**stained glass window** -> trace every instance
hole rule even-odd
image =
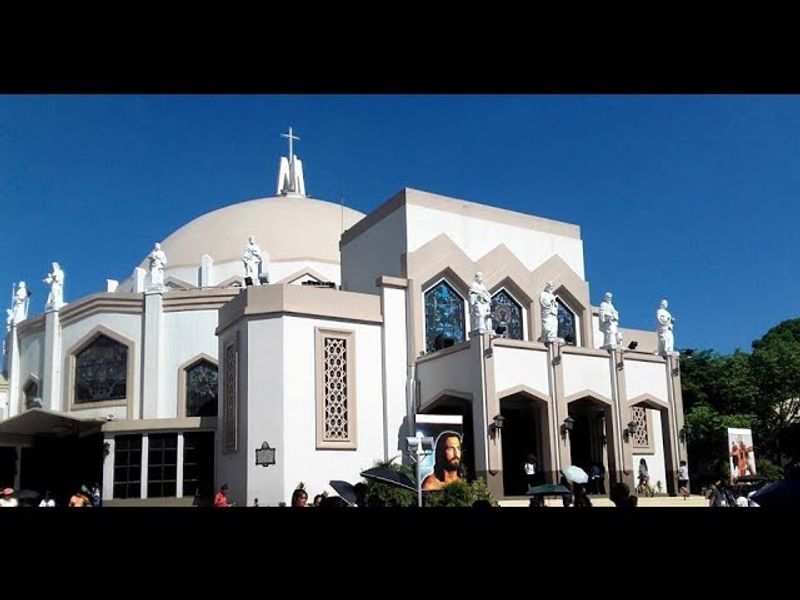
[[[512,339],[522,340],[524,338],[523,333],[523,315],[521,307],[505,290],[501,290],[492,297],[492,305],[493,325],[495,328],[502,323],[505,323],[506,328],[505,337]]]
[[[564,339],[567,344],[572,345],[577,345],[576,319],[574,314],[560,298],[556,298],[558,309],[558,337]]]
[[[94,402],[125,399],[127,392],[127,378],[128,350],[127,346],[104,335],[100,335],[85,348],[75,356],[75,387],[74,400],[75,404]]]
[[[464,300],[446,281],[441,281],[425,293],[424,299],[425,303],[426,333],[426,351],[430,352],[445,347],[450,344],[463,341],[465,337],[465,315]]]
[[[207,360],[200,360],[186,370],[186,413],[187,417],[201,416],[217,416],[218,367]]]

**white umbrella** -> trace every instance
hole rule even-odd
[[[587,483],[589,478],[587,473],[583,469],[579,467],[574,465],[569,465],[561,471],[567,480],[575,483],[582,484]]]

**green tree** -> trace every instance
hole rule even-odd
[[[761,338],[753,342],[752,364],[758,381],[762,401],[757,406],[759,421],[763,434],[759,440],[759,451],[765,453],[779,466],[783,466],[789,462],[798,458],[798,443],[797,436],[800,423],[800,319],[786,320],[772,328]]]

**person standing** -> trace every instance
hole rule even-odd
[[[687,463],[685,460],[681,460],[680,465],[678,471],[678,476],[679,494],[684,495],[684,499],[687,499],[690,493],[689,488],[689,475]]]
[[[228,497],[228,490],[229,488],[227,483],[223,483],[216,495],[214,501],[214,507],[218,508],[231,507],[232,503],[229,502]]]
[[[533,487],[536,485],[537,465],[537,460],[536,456],[532,454],[528,454],[525,462],[523,466],[523,470],[525,477],[526,482],[529,487]]]

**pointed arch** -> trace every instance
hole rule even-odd
[[[187,388],[188,380],[188,372],[193,368],[203,363],[207,363],[211,365],[218,371],[218,360],[215,358],[205,353],[199,353],[178,367],[178,384],[177,409],[178,418],[183,418],[189,416],[197,416],[195,415],[189,415],[188,398],[189,389]],[[217,416],[218,412],[216,409],[213,415],[199,415],[202,416]]]
[[[64,392],[66,396],[66,405],[69,411],[117,406],[126,406],[128,415],[133,415],[133,404],[135,396],[136,354],[136,345],[134,341],[115,331],[101,325],[97,325],[69,348],[65,355],[65,368],[66,378]],[[127,357],[123,367],[125,379],[124,388],[124,397],[115,399],[83,402],[76,403],[75,393],[76,383],[76,360],[79,354],[86,350],[100,338],[105,338],[124,347]]]
[[[559,255],[553,255],[535,270],[531,274],[532,284],[535,289],[541,291],[548,281],[552,281],[556,287],[555,293],[577,317],[579,330],[579,345],[585,347],[593,347],[592,320],[592,311],[589,296],[589,284],[581,279]],[[541,316],[539,311],[534,311],[533,316],[535,330],[538,336],[542,330]]]

